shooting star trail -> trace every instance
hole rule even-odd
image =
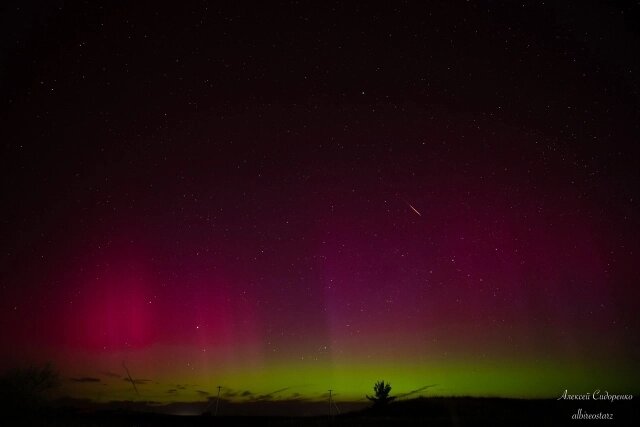
[[[396,193],[395,196],[398,200],[403,202],[414,212],[419,216],[422,217],[422,215],[412,204],[408,202],[408,200]]]
[[[418,215],[421,217],[422,216],[420,212],[410,204],[411,203],[406,202],[409,207]]]

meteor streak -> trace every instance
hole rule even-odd
[[[417,215],[422,216],[420,212],[409,203],[407,201],[407,204]]]

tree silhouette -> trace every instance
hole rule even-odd
[[[379,408],[384,406],[394,400],[395,400],[395,397],[389,396],[389,394],[392,388],[390,383],[386,383],[382,380],[376,382],[373,388],[374,390],[374,396],[366,395],[366,398],[374,403],[374,408]]]
[[[58,386],[60,382],[58,372],[49,364],[42,366],[33,366],[11,369],[0,375],[0,404],[8,409],[15,411],[38,407],[43,404],[51,390]]]

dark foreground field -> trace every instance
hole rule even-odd
[[[621,402],[574,402],[550,400],[533,400],[459,397],[455,398],[422,398],[394,403],[390,405],[383,411],[364,410],[333,417],[323,416],[309,417],[203,416],[183,416],[121,411],[102,411],[87,413],[78,413],[68,409],[18,416],[6,416],[3,425],[92,427],[129,426],[143,427],[162,426],[395,426],[473,426],[477,425],[498,426],[539,426],[595,424],[612,425],[636,425],[640,419],[637,404],[633,400]],[[572,419],[580,408],[583,415],[611,414],[611,419]]]

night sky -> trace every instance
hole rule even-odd
[[[435,384],[421,394],[523,397],[554,397],[564,392],[638,392],[640,352],[639,224],[640,56],[639,9],[637,3],[391,2],[385,7],[327,2],[285,2],[274,5],[138,2],[52,2],[2,5],[0,28],[0,169],[0,367],[51,361],[63,375],[62,395],[95,400],[204,401],[222,386],[226,400],[320,400],[331,387],[342,401],[362,399],[377,379],[390,380],[397,395]],[[126,380],[123,361],[137,384],[139,395]]]

